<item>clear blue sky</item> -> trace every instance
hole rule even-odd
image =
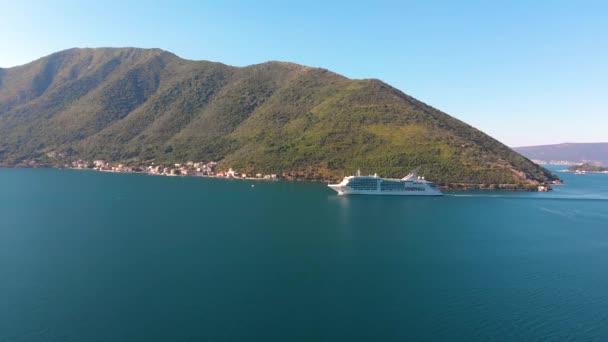
[[[187,59],[219,61],[231,65],[242,66],[272,60],[281,60],[330,69],[351,78],[378,78],[431,105],[475,126],[511,146],[566,142],[608,141],[608,2],[564,1],[441,1],[394,2],[318,1],[161,1],[22,1],[0,0],[0,67],[8,67],[23,64],[53,52],[73,47],[133,46],[162,48]]]

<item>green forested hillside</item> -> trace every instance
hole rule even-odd
[[[359,168],[365,173],[377,173],[384,176],[399,177],[418,166],[427,178],[443,184],[509,184],[530,185],[556,179],[553,175],[484,133],[425,104],[378,80],[351,80],[326,70],[282,62],[271,62],[239,68],[211,62],[185,60],[161,50],[103,48],[99,49],[71,49],[48,56],[23,66],[0,70],[0,164],[11,165],[35,162],[48,165],[65,162],[53,156],[58,153],[63,158],[101,159],[131,163],[201,161],[220,161],[220,166],[250,172],[292,172],[311,179],[338,178]]]

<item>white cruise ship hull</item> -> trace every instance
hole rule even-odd
[[[328,186],[336,191],[340,195],[381,195],[404,196],[442,196],[443,194],[440,190],[419,191],[389,191],[366,190],[354,190],[346,188],[341,187],[337,187],[333,184]]]
[[[373,176],[353,176],[345,177],[341,183],[337,184],[329,184],[328,186],[338,193],[338,195],[380,195],[403,196],[439,196],[443,195],[436,185],[423,179],[413,179],[409,178],[399,179],[385,179],[375,175]]]

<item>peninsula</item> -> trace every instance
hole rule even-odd
[[[244,67],[234,67],[214,62],[185,60],[163,50],[128,48],[100,48],[96,49],[72,49],[56,53],[22,66],[0,70],[0,166],[70,167],[74,162],[103,160],[110,165],[121,165],[139,169],[155,165],[172,166],[193,161],[205,164],[217,161],[217,171],[226,172],[231,168],[247,175],[286,174],[309,180],[338,180],[360,168],[363,173],[377,173],[386,177],[401,177],[414,168],[439,185],[451,188],[489,188],[530,189],[559,180],[555,175],[482,132],[378,80],[372,79],[349,79],[327,70],[284,62],[270,62]]]

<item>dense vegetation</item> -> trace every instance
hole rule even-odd
[[[126,49],[72,49],[51,55],[23,66],[0,70],[0,164],[51,164],[61,162],[60,158],[101,159],[131,163],[201,161],[220,161],[220,167],[230,167],[247,172],[288,172],[312,179],[338,178],[359,168],[364,172],[399,178],[418,166],[427,178],[442,184],[499,186],[503,184],[531,185],[556,179],[553,175],[484,133],[425,104],[378,80],[351,80],[326,70],[281,62],[271,62],[240,68],[210,62],[188,61],[162,50]]]

